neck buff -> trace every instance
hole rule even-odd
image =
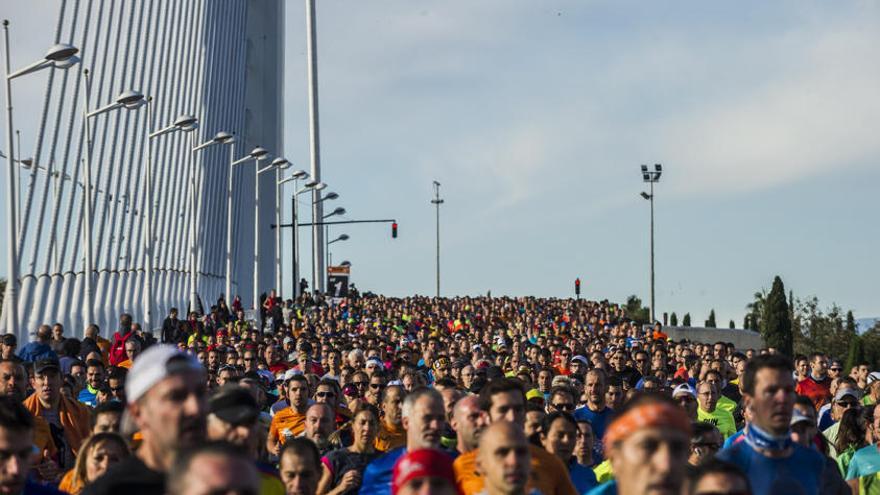
[[[774,451],[781,451],[787,449],[793,444],[790,436],[790,432],[777,436],[763,430],[753,423],[751,423],[745,428],[744,435],[745,441],[754,448],[764,449]]]
[[[640,429],[647,428],[669,428],[681,431],[689,436],[691,432],[690,421],[681,408],[664,402],[648,402],[637,406],[614,419],[608,427],[604,436],[605,449],[609,449],[614,444],[625,439]]]

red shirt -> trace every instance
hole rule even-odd
[[[816,381],[810,374],[804,379],[797,383],[796,389],[796,393],[810,398],[817,410],[824,404],[830,400],[830,385],[831,379],[826,376],[822,381]]]

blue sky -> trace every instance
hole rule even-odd
[[[401,236],[392,241],[389,226],[367,225],[333,229],[352,238],[333,245],[333,260],[350,259],[357,286],[392,295],[434,292],[434,214],[430,181],[440,180],[445,203],[441,209],[443,294],[571,295],[574,277],[582,277],[585,297],[621,300],[633,293],[648,299],[648,203],[641,198],[640,164],[663,163],[665,172],[656,190],[657,311],[689,312],[698,323],[715,307],[719,322],[742,321],[745,304],[778,273],[797,296],[817,295],[825,305],[835,302],[863,317],[880,315],[877,210],[880,103],[880,6],[873,2],[671,2],[490,0],[473,1],[333,0],[317,2],[323,174],[351,219],[398,218]],[[301,168],[308,168],[304,2],[286,3],[285,155]],[[16,2],[9,17],[35,15]]]

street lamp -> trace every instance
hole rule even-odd
[[[84,294],[83,317],[83,328],[87,328],[93,321],[93,289],[92,280],[93,272],[92,233],[91,228],[93,223],[91,204],[92,190],[91,186],[92,166],[92,140],[90,119],[105,113],[123,108],[133,110],[140,108],[146,101],[143,95],[139,92],[131,90],[121,93],[113,102],[95,110],[90,110],[89,95],[89,70],[83,69],[83,80],[84,110],[83,123],[86,136],[86,159],[84,165],[84,183],[82,229],[82,240],[84,255]]]
[[[67,44],[56,44],[49,49],[42,60],[37,61],[15,72],[11,72],[8,20],[4,20],[5,76],[5,92],[7,107],[6,111],[7,137],[7,164],[8,190],[6,195],[7,201],[7,239],[8,251],[7,255],[8,273],[7,292],[6,296],[8,312],[7,332],[19,336],[18,303],[18,286],[19,280],[17,224],[17,215],[16,166],[13,160],[15,153],[13,146],[13,109],[11,87],[12,79],[50,67],[65,69],[70,67],[79,61],[77,48]]]
[[[430,202],[435,205],[436,209],[436,297],[440,298],[440,216],[440,205],[444,203],[444,200],[440,198],[439,191],[441,184],[435,180],[433,181],[434,191],[434,198]]]
[[[230,133],[222,131],[216,133],[214,137],[198,145],[195,145],[195,132],[190,137],[191,157],[192,161],[190,187],[190,204],[191,214],[189,238],[190,311],[195,311],[199,301],[198,294],[198,232],[197,227],[202,202],[200,197],[197,207],[195,196],[196,192],[196,182],[197,170],[196,153],[214,145],[230,144],[234,142],[234,136]]]
[[[330,250],[330,245],[336,242],[349,240],[349,236],[346,234],[341,234],[335,239],[331,241],[327,242],[327,250],[326,248],[328,258],[327,262],[329,267],[332,262],[332,254]]]
[[[151,329],[152,309],[155,300],[152,296],[152,284],[153,270],[152,259],[154,243],[152,230],[153,198],[154,193],[152,163],[152,139],[173,132],[184,132],[188,133],[198,128],[198,118],[188,114],[181,114],[172,123],[148,134],[146,174],[147,179],[145,221],[144,249],[145,257],[145,275],[144,296],[145,312],[144,316],[146,329]],[[152,96],[147,101],[147,123],[151,122]]]
[[[650,313],[651,323],[655,322],[655,281],[654,258],[654,207],[653,203],[654,195],[654,184],[659,181],[662,171],[662,164],[655,164],[653,172],[649,170],[648,166],[643,164],[641,170],[643,178],[643,182],[650,184],[650,193],[642,192],[640,194],[642,198],[650,201],[650,211],[651,215],[650,222]]]
[[[294,300],[298,295],[298,231],[296,217],[296,193],[299,179],[304,179],[308,177],[308,173],[303,170],[295,170],[290,176],[279,181],[278,184],[281,185],[294,180],[294,194],[292,197],[292,223],[293,230],[292,234],[293,244],[293,249],[291,262],[292,266],[292,292]],[[276,222],[276,228],[280,231],[280,223]]]
[[[281,215],[282,211],[281,206],[281,192],[282,186],[281,171],[288,168],[293,165],[286,158],[278,157],[273,160],[271,164],[275,169],[275,181],[276,185],[275,204],[275,267],[275,285],[278,297],[282,297],[282,280],[280,250],[281,252]]]
[[[255,162],[254,223],[254,259],[253,288],[253,307],[257,316],[259,315],[259,256],[260,241],[259,234],[259,208],[260,204],[259,187],[259,178],[260,174],[270,171],[276,167],[271,164],[261,169],[260,162],[268,153],[264,148],[256,148],[251,154]]]
[[[247,155],[237,160],[234,159],[234,149],[231,150],[227,189],[227,226],[226,249],[225,289],[227,298],[231,299],[232,246],[232,214],[233,170],[235,166],[248,162],[252,160],[256,161],[256,168],[259,169],[259,161],[267,155],[268,151],[264,148],[257,146]],[[255,283],[256,302],[258,303],[258,292]],[[255,228],[255,236],[259,230]],[[257,309],[256,304],[254,309]]]
[[[295,193],[293,199],[293,224],[295,244],[295,263],[294,270],[295,274],[299,274],[299,254],[298,231],[298,216],[297,197],[302,193],[314,191],[321,191],[327,187],[326,183],[312,179],[304,184],[304,187]],[[317,289],[314,270],[312,270],[312,290]],[[314,250],[312,252],[312,263],[314,268],[316,254]],[[314,207],[311,212],[314,214]],[[316,223],[313,218],[313,224]],[[322,199],[318,201],[324,201]]]

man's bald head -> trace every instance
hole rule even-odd
[[[480,437],[477,455],[477,471],[484,476],[488,493],[509,495],[522,493],[529,478],[531,457],[528,443],[522,427],[507,421],[496,421],[487,427]]]
[[[462,398],[456,403],[453,412],[451,423],[452,428],[456,431],[459,449],[463,452],[467,452],[477,448],[480,435],[488,423],[488,416],[485,412],[481,410],[478,396],[469,395]]]

